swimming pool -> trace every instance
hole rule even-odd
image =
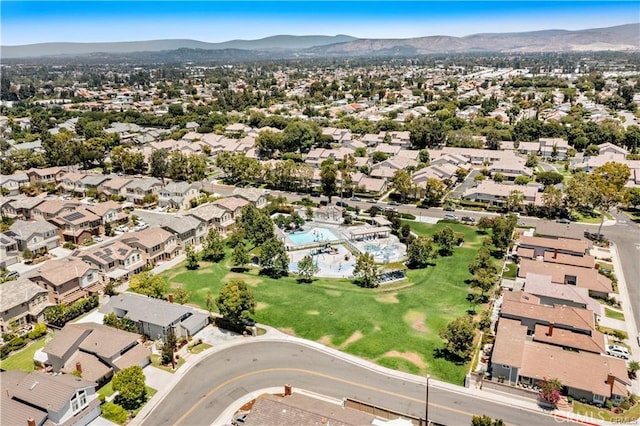
[[[394,245],[365,244],[362,248],[365,251],[373,255],[376,262],[383,262],[396,261],[401,259],[403,255],[398,247]]]
[[[317,227],[307,231],[300,233],[288,234],[289,239],[296,245],[304,245],[316,242],[329,241],[335,241],[340,239],[330,230],[326,228],[319,228]]]

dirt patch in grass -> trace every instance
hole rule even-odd
[[[408,323],[414,330],[421,332],[427,332],[428,330],[425,324],[425,314],[417,311],[409,310],[404,316],[404,321]]]
[[[309,310],[311,311],[307,311],[305,312],[309,315],[319,315],[320,313],[319,311],[313,310]]]
[[[426,364],[420,356],[420,355],[414,352],[407,352],[389,351],[382,356],[385,357],[395,357],[404,359],[414,364],[422,370],[426,368]]]
[[[212,274],[213,272],[210,270],[209,269],[200,267],[197,271],[194,272],[198,275]]]
[[[279,328],[278,330],[283,333],[288,335],[295,336],[296,336],[294,329],[290,328]]]
[[[318,343],[320,343],[326,346],[332,346],[332,339],[330,335],[324,335],[326,336],[322,336],[319,340],[318,338]]]
[[[340,345],[340,348],[344,348],[355,342],[363,337],[363,335],[360,331],[356,331],[346,340]]]
[[[224,281],[228,281],[234,279],[239,279],[244,281],[247,285],[251,286],[255,286],[261,282],[261,279],[253,277],[248,277],[247,275],[239,273],[238,273],[231,272],[224,276],[222,280]]]
[[[334,296],[338,297],[342,295],[342,292],[334,290],[325,290],[325,292],[327,295]]]
[[[393,292],[395,293],[388,293],[377,295],[375,298],[376,301],[382,303],[389,303],[393,304],[395,303],[399,303],[399,301],[397,298],[397,293]]]
[[[255,308],[256,311],[264,309],[266,309],[269,305],[263,302],[257,302]]]

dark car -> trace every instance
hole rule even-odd
[[[234,425],[243,424],[245,423],[248,416],[246,413],[242,413],[244,414],[239,414],[234,417],[232,424]]]
[[[473,223],[477,222],[476,221],[473,217],[465,216],[464,215],[461,219],[462,222]]]
[[[336,201],[336,206],[347,208],[348,206],[348,204],[346,202],[342,201],[338,201],[337,203]]]
[[[256,324],[255,320],[249,318],[249,319],[244,320],[244,325],[250,327],[256,326],[254,325]]]

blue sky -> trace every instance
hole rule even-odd
[[[325,35],[346,34],[363,38],[399,38],[438,35],[462,36],[482,32],[512,32],[545,29],[579,29],[610,26],[640,21],[640,2],[636,1],[493,1],[261,1],[92,1],[77,0],[62,2],[56,1],[1,0],[0,5],[1,45],[12,45],[46,42],[95,42],[185,38],[211,42],[217,42],[235,39],[254,39],[280,34],[311,35]]]

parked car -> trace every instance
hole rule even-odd
[[[245,413],[241,414],[235,415],[232,423],[234,425],[243,424],[245,423],[248,415]]]
[[[93,240],[96,242],[102,242],[103,240],[103,238],[99,236],[93,236]]]
[[[607,348],[606,353],[609,355],[621,358],[625,360],[630,358],[630,354],[628,350],[624,347],[619,345],[608,345]]]
[[[149,228],[149,224],[145,223],[139,223],[136,227],[135,225],[134,231],[140,231]]]
[[[390,201],[392,202],[387,203],[392,206],[397,206],[401,204],[396,201]]]
[[[445,211],[455,211],[454,207],[450,205],[446,205],[443,209]]]
[[[356,196],[352,197],[351,196],[351,201],[360,201],[362,200],[358,197],[354,197]]]
[[[471,223],[475,223],[476,221],[473,217],[465,216],[464,215],[461,219],[462,222]]]
[[[370,203],[377,203],[377,200],[375,199],[368,199],[367,202]]]
[[[20,276],[19,272],[15,271],[7,271],[2,277],[3,280],[11,280],[16,279]]]
[[[565,218],[560,218],[562,219],[558,219],[556,222],[560,224],[569,224],[572,222],[569,219]]]
[[[445,214],[443,219],[456,221],[458,220],[458,217],[454,214]]]
[[[336,204],[336,206],[341,207],[347,208],[348,206],[348,204],[346,202],[342,201],[337,201]]]

